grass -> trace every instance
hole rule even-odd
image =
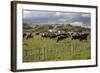
[[[67,38],[64,40],[57,42],[56,43],[56,39],[42,38],[40,37],[42,36],[36,35],[35,34],[34,38],[28,39],[29,40],[24,39],[23,42],[23,62],[32,62],[47,61],[53,61],[68,60],[79,60],[90,59],[91,57],[91,53],[90,40],[84,41],[86,40],[82,41],[76,40],[71,40],[71,38]]]

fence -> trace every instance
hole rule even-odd
[[[57,46],[52,48],[52,47],[48,49],[49,48],[43,48],[29,49],[25,50],[24,48],[23,55],[24,57],[23,58],[24,62],[32,62],[47,61],[55,61],[60,60],[75,59],[80,59],[80,53],[85,50],[88,50],[86,51],[90,50],[90,47],[86,45],[80,45],[82,46],[76,45],[72,45],[74,46],[69,45],[65,45],[68,47],[64,47],[60,46],[62,47],[57,47]]]

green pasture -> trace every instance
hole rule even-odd
[[[32,62],[47,61],[56,61],[71,60],[81,60],[90,59],[91,57],[91,50],[90,43],[90,39],[81,41],[77,40],[71,40],[71,36],[70,38],[65,38],[67,39],[58,42],[56,41],[56,37],[55,39],[43,38],[39,35],[34,35],[34,37],[27,40],[24,38],[23,41],[23,62]]]

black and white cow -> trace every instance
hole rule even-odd
[[[26,39],[33,38],[34,37],[32,33],[29,33],[26,38]]]

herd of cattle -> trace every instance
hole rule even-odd
[[[57,41],[58,42],[67,38],[71,37],[72,40],[78,40],[82,41],[83,40],[87,40],[87,37],[91,34],[87,33],[81,33],[77,32],[69,33],[59,33],[58,35],[58,33],[44,32],[42,33],[34,33],[36,34],[32,33],[30,33],[26,34],[28,33],[23,33],[23,38],[25,38],[27,40],[31,38],[34,38],[35,35],[40,35],[42,39],[43,38],[46,38],[55,39],[56,37]]]

